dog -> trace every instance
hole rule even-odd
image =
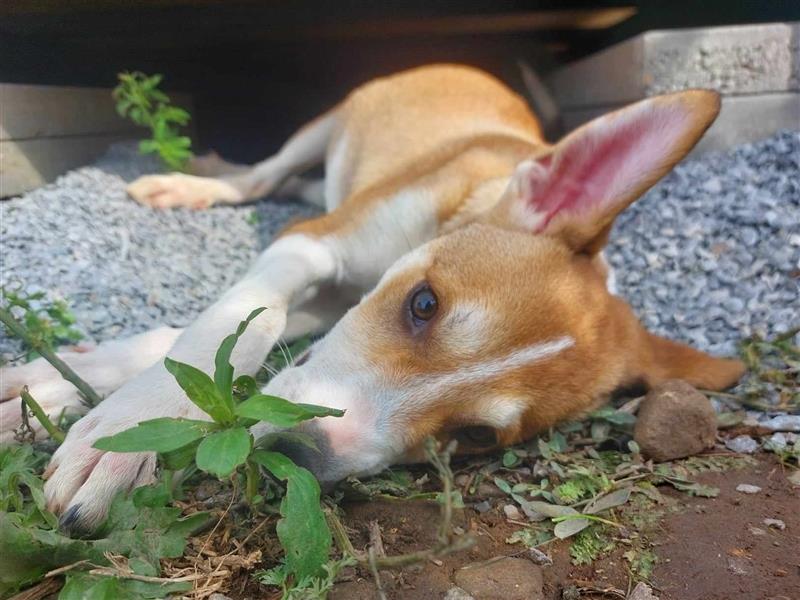
[[[538,122],[523,99],[489,74],[464,66],[434,64],[365,83],[332,110],[303,127],[275,155],[252,167],[235,166],[214,157],[199,161],[197,169],[214,177],[174,173],[141,177],[128,187],[129,195],[147,206],[205,208],[215,203],[236,204],[268,194],[286,182],[309,201],[324,202],[326,214],[289,226],[257,259],[245,277],[185,329],[163,328],[123,340],[104,343],[89,353],[65,352],[60,356],[106,398],[72,427],[46,470],[45,499],[67,529],[91,530],[101,523],[114,494],[153,481],[157,459],[150,453],[116,454],[92,448],[95,441],[156,417],[209,418],[187,399],[162,364],[165,355],[211,372],[218,343],[254,308],[266,306],[239,341],[231,358],[237,374],[255,374],[277,339],[327,333],[268,383],[263,392],[303,402],[345,409],[344,417],[310,420],[299,428],[315,438],[320,453],[288,447],[286,451],[328,485],[350,475],[370,475],[392,464],[422,459],[424,438],[457,439],[462,452],[484,452],[524,440],[566,418],[574,418],[602,404],[617,388],[639,382],[647,387],[675,377],[714,391],[733,385],[744,372],[738,360],[718,358],[648,333],[614,290],[602,251],[616,217],[688,153],[719,113],[719,97],[711,91],[692,90],[647,99],[587,123],[554,145],[544,142]],[[51,416],[80,407],[76,392],[45,362],[39,360],[3,371],[2,435],[7,439],[18,424],[20,387],[26,383]],[[290,178],[324,160],[325,182],[299,182]],[[256,437],[275,429],[261,423],[252,429]]]

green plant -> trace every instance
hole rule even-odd
[[[321,576],[331,545],[331,535],[320,506],[320,487],[312,474],[283,455],[268,449],[279,440],[290,438],[297,442],[313,446],[312,439],[295,432],[270,433],[256,445],[249,428],[261,420],[282,428],[291,428],[310,418],[343,415],[343,411],[319,406],[292,403],[285,399],[258,393],[255,380],[249,376],[234,377],[234,369],[230,362],[231,353],[250,322],[266,309],[258,308],[242,321],[236,331],[223,340],[216,354],[214,378],[193,366],[166,358],[165,365],[191,401],[209,415],[213,421],[205,421],[175,418],[160,418],[141,422],[135,427],[95,442],[97,449],[119,452],[155,451],[161,455],[162,463],[167,469],[181,469],[194,462],[197,468],[221,479],[243,472],[246,481],[245,496],[250,505],[256,505],[263,499],[258,495],[261,467],[270,473],[273,478],[286,484],[286,491],[280,506],[281,519],[277,526],[277,534],[284,550],[286,569],[298,582],[304,578]]]
[[[140,72],[123,72],[118,75],[119,83],[112,93],[116,103],[116,109],[120,116],[129,118],[136,124],[150,129],[152,138],[140,141],[139,148],[140,153],[157,153],[167,166],[176,170],[184,170],[188,160],[192,158],[190,137],[179,135],[179,128],[186,125],[190,119],[189,113],[184,109],[170,105],[170,98],[158,88],[163,76],[159,74],[148,76]]]
[[[76,343],[83,338],[83,334],[73,326],[76,320],[64,300],[47,301],[44,291],[30,294],[24,292],[21,286],[14,290],[2,286],[0,292],[5,301],[5,306],[8,311],[20,314],[21,323],[25,328],[28,334],[28,338],[22,338],[25,355],[25,359],[29,361],[39,356],[37,347],[42,346],[51,351],[64,344]]]
[[[60,600],[79,598],[95,598],[99,600],[115,600],[119,598],[163,598],[167,593],[191,590],[191,583],[159,580],[161,558],[179,557],[184,551],[187,537],[207,522],[208,516],[205,512],[182,517],[180,508],[166,506],[173,500],[165,483],[136,489],[132,495],[119,494],[111,505],[109,516],[96,539],[71,539],[56,530],[57,518],[44,507],[40,469],[46,457],[28,445],[0,448],[0,596],[14,592],[41,579],[47,572],[58,568],[67,573],[67,582],[59,595]]]
[[[603,554],[612,550],[614,546],[613,542],[609,537],[603,524],[598,524],[585,529],[577,534],[570,547],[570,554],[573,564],[578,565],[590,564]]]
[[[282,591],[282,600],[325,600],[340,573],[344,568],[357,565],[358,561],[353,556],[344,556],[340,559],[327,561],[322,567],[324,575],[319,577],[307,577],[294,581],[285,564],[271,569],[257,572],[255,576],[262,584],[280,587]]]

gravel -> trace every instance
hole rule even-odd
[[[618,287],[622,296],[628,299],[649,330],[721,355],[733,355],[740,339],[754,334],[769,336],[784,332],[797,323],[800,310],[800,133],[786,131],[758,143],[743,145],[729,152],[712,154],[682,163],[640,201],[631,206],[618,218],[609,247],[609,262],[615,267]]]
[[[179,210],[157,211],[140,206],[125,196],[125,182],[158,169],[151,158],[139,156],[131,144],[114,145],[95,165],[68,173],[50,185],[0,204],[0,284],[24,282],[28,291],[44,290],[52,298],[67,298],[82,330],[95,341],[138,333],[161,324],[184,326],[242,275],[256,255],[289,218],[314,214],[314,209],[289,201],[263,201],[239,207],[217,207],[205,211]],[[685,162],[618,219],[608,252],[621,295],[627,298],[650,330],[719,354],[734,354],[737,341],[750,334],[771,335],[788,330],[799,319],[800,295],[800,133],[787,131],[755,144]],[[0,338],[0,352],[12,353],[17,349],[13,341]]]

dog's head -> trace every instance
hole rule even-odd
[[[544,153],[519,165],[502,199],[481,221],[421,246],[398,261],[384,276],[378,285],[296,364],[273,379],[265,391],[296,401],[334,406],[348,411],[342,419],[323,418],[304,426],[321,443],[321,454],[306,453],[304,462],[324,481],[332,482],[350,474],[371,473],[399,460],[418,460],[425,436],[456,437],[463,451],[482,451],[522,440],[560,420],[589,410],[619,386],[640,382],[649,385],[668,378],[681,378],[706,388],[723,388],[735,382],[743,371],[739,361],[719,359],[649,334],[641,327],[626,304],[607,290],[605,264],[600,254],[616,216],[685,156],[716,116],[720,104],[712,92],[692,91],[646,100],[587,124]]]

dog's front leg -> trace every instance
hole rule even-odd
[[[45,492],[50,508],[61,514],[62,526],[67,529],[92,530],[101,523],[115,493],[152,481],[156,464],[155,457],[152,453],[106,453],[92,447],[97,439],[128,429],[141,421],[161,417],[209,418],[190,402],[160,361],[124,385],[74,425],[61,447],[56,451],[48,468]],[[311,286],[335,279],[337,275],[336,256],[326,244],[304,235],[290,235],[280,239],[267,249],[242,281],[233,287],[180,335],[168,356],[208,372],[213,371],[215,353],[220,343],[254,308],[267,307],[251,324],[239,341],[231,358],[236,374],[255,374],[264,357],[282,333],[286,323],[287,309]]]

